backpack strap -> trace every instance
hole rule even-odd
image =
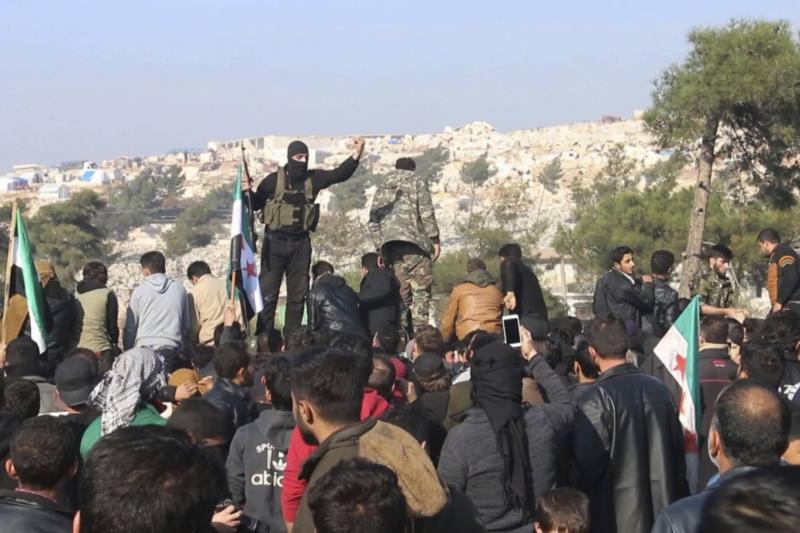
[[[277,176],[276,187],[274,197],[274,201],[278,202],[282,202],[284,197],[285,189],[286,176],[285,172],[284,167],[280,166],[277,172]]]

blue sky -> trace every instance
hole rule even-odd
[[[434,132],[480,119],[507,130],[595,119],[604,114],[629,116],[634,109],[647,107],[652,82],[663,68],[685,56],[687,31],[696,26],[723,24],[735,17],[785,18],[800,29],[796,0],[550,1],[368,1],[183,0],[0,0],[0,174],[13,164],[161,153],[174,147],[203,146],[207,140],[262,134],[331,134],[391,132]]]

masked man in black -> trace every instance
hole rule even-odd
[[[288,145],[287,164],[269,175],[259,184],[255,193],[251,193],[252,211],[261,211],[261,219],[265,225],[265,239],[262,247],[260,281],[264,304],[258,320],[258,332],[272,331],[280,287],[285,273],[287,286],[286,314],[284,326],[289,329],[299,326],[302,320],[304,307],[309,287],[309,272],[311,257],[311,246],[310,233],[315,230],[319,217],[319,207],[315,201],[320,191],[332,185],[345,181],[352,176],[358,166],[365,144],[364,138],[356,138],[354,142],[352,155],[334,170],[308,169],[309,148],[302,141],[294,141]]]

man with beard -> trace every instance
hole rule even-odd
[[[634,278],[636,263],[633,250],[626,246],[620,246],[612,250],[611,257],[612,268],[599,279],[596,286],[593,303],[593,311],[596,317],[614,317],[623,323],[629,335],[634,336],[638,334],[642,325],[642,317],[652,311],[654,303],[654,288],[652,276],[645,275],[638,279]]]
[[[719,315],[736,319],[742,321],[747,314],[746,310],[731,307],[734,294],[734,289],[732,283],[727,274],[733,259],[733,252],[726,246],[718,244],[711,247],[708,254],[707,263],[702,265],[701,269],[692,281],[691,286],[692,295],[698,295],[701,300],[701,314],[706,315]]]
[[[315,230],[319,217],[319,207],[314,201],[321,190],[350,178],[357,168],[365,145],[364,138],[355,139],[352,155],[334,170],[308,169],[308,146],[299,140],[289,143],[287,154],[288,160],[287,164],[265,178],[251,196],[252,211],[261,211],[261,219],[266,227],[261,257],[260,283],[265,305],[258,319],[258,332],[270,331],[273,327],[280,287],[285,273],[287,286],[287,301],[284,325],[288,329],[299,326],[303,316],[303,310],[309,287],[309,270],[311,258],[311,246],[310,233]],[[245,184],[244,189],[249,190],[249,184]]]

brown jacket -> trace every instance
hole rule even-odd
[[[308,492],[314,484],[341,461],[356,457],[360,457],[388,467],[397,474],[400,488],[406,498],[409,514],[416,523],[415,531],[426,532],[451,531],[477,532],[484,530],[477,522],[475,508],[465,509],[463,500],[451,499],[448,488],[439,476],[433,464],[418,442],[410,435],[398,427],[373,419],[369,419],[338,431],[326,439],[304,463],[299,478],[308,481],[292,531],[296,533],[313,533],[315,529],[308,503]]]
[[[461,340],[472,331],[479,330],[495,333],[501,332],[501,321],[503,309],[503,295],[496,285],[495,281],[486,270],[477,270],[470,273],[463,282],[454,287],[449,300],[448,306],[441,320],[441,332],[445,341],[450,340],[454,332],[457,339]]]

